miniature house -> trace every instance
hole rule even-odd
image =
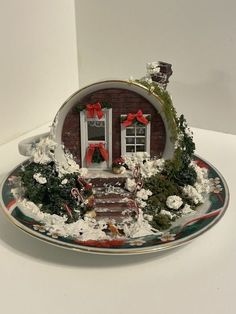
[[[147,88],[135,81],[123,81],[113,80],[95,83],[80,90],[71,96],[60,109],[54,122],[54,133],[56,142],[60,144],[57,149],[56,154],[59,159],[64,158],[64,151],[69,151],[73,156],[75,160],[81,167],[105,169],[110,169],[113,160],[125,155],[130,155],[140,152],[145,152],[152,157],[156,157],[171,158],[174,149],[169,130],[167,121],[163,109],[163,103],[160,97],[153,93]],[[94,163],[94,154],[101,158]]]

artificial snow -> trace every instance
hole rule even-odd
[[[98,240],[111,239],[102,229],[106,227],[106,221],[97,221],[93,218],[87,216],[73,223],[65,223],[67,219],[66,217],[62,217],[54,214],[53,215],[42,212],[39,207],[32,202],[25,200],[18,202],[18,205],[21,209],[23,213],[29,217],[34,219],[39,222],[43,224],[42,228],[46,231],[45,232],[63,237],[72,237],[82,241],[91,240]]]
[[[203,203],[203,196],[199,193],[198,192],[195,187],[194,187],[190,185],[186,185],[185,187],[184,185],[183,192],[189,199],[193,201],[195,205],[202,203]]]
[[[147,200],[150,195],[151,197],[152,193],[150,190],[142,188],[143,189],[139,190],[136,194],[136,197],[143,200]]]
[[[43,164],[47,164],[54,160],[54,151],[57,145],[50,137],[44,137],[46,138],[42,138],[38,143],[36,143],[32,149],[32,157],[34,162],[36,163]]]
[[[183,203],[182,198],[176,195],[172,195],[172,196],[167,197],[166,204],[168,208],[176,210],[180,208],[181,207]]]
[[[40,174],[42,173],[35,173],[33,176],[33,177],[36,181],[37,182],[41,184],[43,184],[47,183],[47,179]]]
[[[133,238],[146,236],[154,234],[159,234],[161,233],[157,230],[154,230],[151,226],[146,219],[144,219],[142,211],[140,211],[137,221],[129,225],[127,224],[124,225],[123,230],[126,236],[126,237]]]
[[[188,214],[195,212],[194,211],[190,206],[189,204],[185,204],[185,206],[181,209],[181,213],[185,215]]]
[[[162,209],[160,212],[161,215],[163,215],[167,216],[171,219],[175,217],[176,217],[176,215],[171,213],[170,211]]]
[[[125,187],[128,191],[133,192],[137,189],[137,185],[135,179],[133,179],[127,178],[126,180]]]

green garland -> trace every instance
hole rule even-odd
[[[172,195],[177,195],[181,197],[183,201],[182,208],[186,204],[190,204],[192,209],[193,209],[197,206],[184,196],[181,188],[185,185],[193,185],[196,181],[197,175],[194,169],[191,165],[195,149],[195,145],[192,137],[190,133],[185,131],[189,128],[183,115],[178,117],[170,96],[168,92],[162,89],[154,83],[150,83],[140,80],[134,80],[139,84],[147,88],[152,93],[156,94],[160,100],[162,104],[163,111],[165,115],[171,134],[170,140],[174,143],[176,147],[174,151],[173,158],[165,161],[165,166],[162,172],[144,180],[144,188],[150,190],[153,194],[147,201],[147,205],[144,209],[144,213],[154,216],[151,223],[153,227],[162,230],[166,229],[170,226],[172,219],[168,216],[160,213],[162,209],[170,211],[166,204],[166,199]],[[177,216],[176,211],[172,212]]]
[[[174,143],[178,143],[178,145],[174,152],[173,159],[166,161],[166,174],[169,177],[174,178],[175,182],[182,185],[187,184],[193,184],[196,180],[196,174],[193,168],[189,166],[194,154],[195,146],[192,136],[191,136],[185,132],[188,127],[187,123],[183,115],[178,118],[177,114],[172,102],[171,98],[169,94],[166,90],[162,89],[155,83],[150,83],[146,81],[142,80],[133,81],[147,88],[151,92],[155,94],[159,97],[162,104],[163,111],[165,115],[171,134],[170,140]]]
[[[186,120],[182,114],[178,120],[179,137],[180,137],[177,148],[175,150],[174,155],[172,159],[166,161],[165,170],[165,175],[172,179],[181,186],[183,186],[187,184],[192,185],[196,182],[196,178],[197,176],[195,171],[190,164],[193,158],[195,147],[192,136],[186,133],[187,125]]]
[[[152,93],[156,94],[160,100],[163,106],[162,108],[166,118],[171,134],[171,139],[174,143],[177,139],[178,133],[178,129],[177,125],[178,121],[177,114],[172,102],[171,98],[169,94],[166,90],[161,89],[157,84],[153,83],[151,83],[151,84],[146,81],[142,80],[136,80],[133,82],[135,82],[145,87]]]
[[[143,126],[145,125],[140,122],[135,118],[132,122],[132,125],[130,126],[135,125],[139,126]],[[127,115],[124,115],[120,116],[120,122],[122,123],[127,119]],[[145,115],[145,117],[150,123],[151,119],[151,115],[147,114],[149,115]]]
[[[77,104],[75,108],[77,112],[82,112],[80,111],[86,110],[86,108],[87,102],[86,104],[82,103],[78,104]],[[99,101],[100,104],[102,109],[108,109],[112,108],[111,104],[105,101]]]

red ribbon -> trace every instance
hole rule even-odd
[[[82,177],[78,177],[77,180],[85,189],[86,190],[92,190],[92,186],[93,188],[92,184],[86,182]]]
[[[143,115],[142,111],[140,110],[135,114],[130,113],[127,115],[127,119],[121,123],[126,127],[131,126],[134,120],[135,119],[141,123],[145,125],[147,125],[149,122]]]
[[[93,118],[97,116],[99,120],[100,119],[104,116],[103,115],[102,108],[100,103],[98,102],[94,104],[88,104],[86,105],[87,115],[88,118]]]
[[[90,144],[87,150],[86,157],[87,164],[90,165],[92,163],[92,159],[95,149],[98,148],[100,152],[101,155],[106,162],[109,158],[109,154],[107,150],[105,148],[103,143],[98,143],[100,144]]]

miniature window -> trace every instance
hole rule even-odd
[[[121,135],[122,155],[135,153],[138,152],[146,152],[150,154],[150,121],[147,125],[136,124],[132,124],[132,125],[127,127],[121,126]]]
[[[88,120],[87,126],[88,128],[88,141],[105,141],[105,121],[101,121],[99,119],[98,121],[94,120]]]

